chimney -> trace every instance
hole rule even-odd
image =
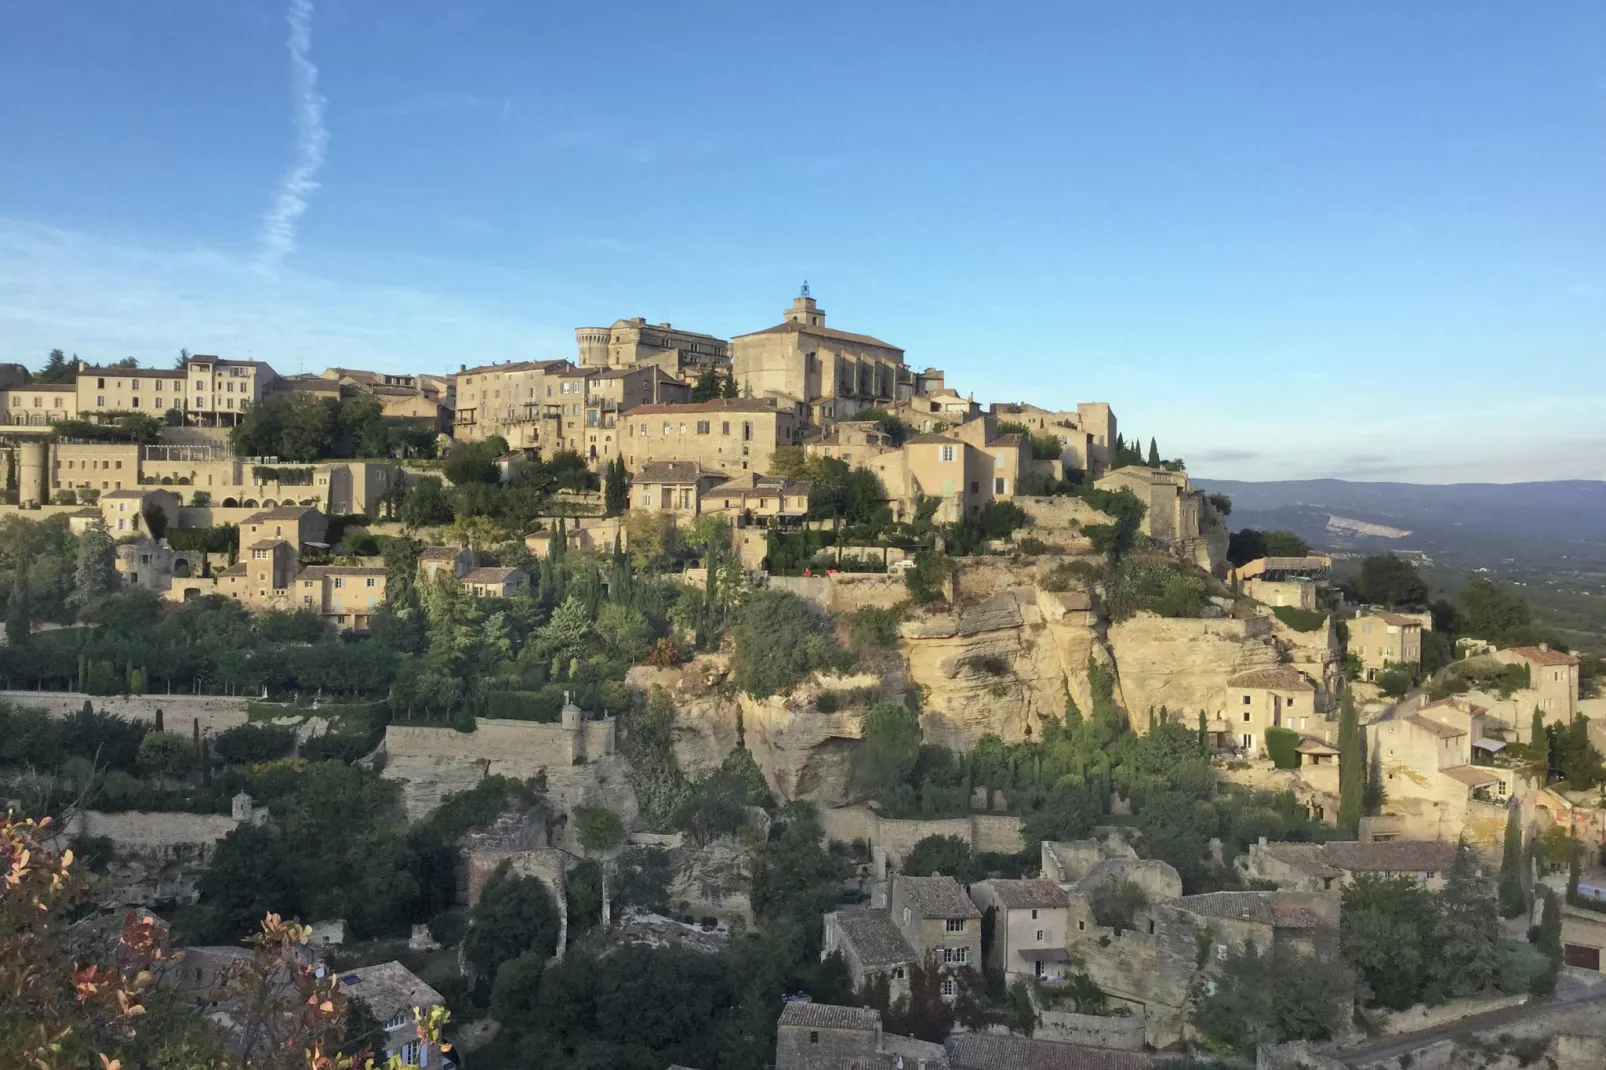
[[[466,372],[466,364],[460,364],[460,373]]]
[[[1539,645],[1539,650],[1542,652],[1549,652],[1549,647],[1548,642],[1541,642]]]
[[[1265,849],[1268,845],[1268,837],[1263,835],[1258,838],[1258,845],[1261,849]]]

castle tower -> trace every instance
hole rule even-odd
[[[790,308],[783,313],[784,322],[793,322],[809,326],[824,326],[826,312],[819,308],[810,291],[806,279],[801,288],[799,296],[795,298]]]
[[[23,507],[32,507],[44,504],[48,499],[48,450],[44,441],[23,441],[17,448],[17,468],[18,504]]]
[[[612,335],[608,327],[581,327],[575,331],[578,350],[578,362],[580,367],[609,367],[609,346]]]
[[[585,715],[583,710],[572,701],[570,692],[565,691],[565,703],[561,709],[561,727],[569,736],[570,741],[571,761],[586,757],[585,732]]]

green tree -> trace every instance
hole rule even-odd
[[[712,367],[708,367],[699,374],[693,386],[690,399],[692,403],[702,403],[721,397],[723,390],[723,384],[718,370]]]
[[[1361,599],[1368,603],[1393,606],[1402,605],[1419,605],[1427,602],[1427,586],[1410,563],[1393,555],[1372,555],[1364,559],[1355,584],[1356,590]]]
[[[1155,438],[1151,436],[1147,458],[1147,466],[1157,468],[1161,466],[1161,458],[1157,447],[1157,443]]]
[[[1464,634],[1488,640],[1501,647],[1528,640],[1531,628],[1531,609],[1526,599],[1511,589],[1484,578],[1477,578],[1467,583],[1460,591],[1458,621]]]
[[[834,623],[814,603],[789,592],[761,589],[751,594],[735,613],[731,629],[735,651],[732,662],[732,679],[735,686],[757,699],[789,691],[812,671],[837,667],[843,663],[845,654],[832,638]]]
[[[577,838],[587,852],[600,854],[610,850],[623,840],[624,828],[620,817],[613,811],[605,807],[587,806],[576,806],[572,812],[576,823]]]
[[[1501,916],[1508,918],[1517,917],[1526,910],[1522,876],[1523,852],[1523,840],[1518,807],[1509,808],[1498,882],[1498,894]]]
[[[736,399],[740,397],[739,388],[734,376],[733,372],[727,372],[723,379],[722,390],[721,396],[726,399]]]
[[[556,907],[547,886],[536,877],[512,874],[509,860],[499,864],[483,888],[478,902],[470,912],[470,926],[464,944],[464,955],[479,975],[494,980],[503,964],[528,953],[545,960],[555,953],[559,926]]]
[[[1337,818],[1339,826],[1352,832],[1357,832],[1361,816],[1367,774],[1362,731],[1360,727],[1352,690],[1346,687],[1342,698],[1339,724],[1340,800]]]
[[[77,360],[76,353],[70,361],[62,350],[58,348],[50,351],[46,363],[32,376],[35,382],[46,384],[68,384],[75,381],[77,373]]]
[[[441,481],[434,477],[424,477],[407,487],[398,512],[398,518],[406,529],[412,529],[449,524],[454,516],[451,504],[444,491]]]
[[[1342,960],[1329,954],[1306,955],[1278,942],[1270,950],[1244,949],[1232,951],[1220,971],[1214,990],[1199,1000],[1192,1019],[1211,1051],[1252,1054],[1263,1031],[1281,1040],[1328,1040],[1350,1016],[1348,1005],[1353,1000],[1354,976]]]
[[[1550,765],[1550,741],[1541,710],[1537,706],[1533,712],[1531,723],[1530,750],[1534,767],[1541,785],[1547,784]]]
[[[89,524],[79,539],[70,603],[82,609],[117,589],[119,585],[115,565],[115,546],[109,531],[104,523],[96,521]]]
[[[628,504],[628,475],[622,457],[616,457],[606,465],[604,487],[605,516],[617,516],[624,512]]]
[[[852,780],[856,788],[871,797],[886,802],[896,787],[905,783],[913,771],[920,752],[921,730],[918,717],[902,703],[884,701],[875,703],[866,712],[861,739],[853,753]]]
[[[1475,850],[1464,842],[1458,845],[1456,857],[1446,875],[1445,887],[1441,893],[1432,937],[1435,954],[1429,965],[1429,982],[1434,995],[1440,999],[1464,998],[1494,988],[1499,981],[1502,963],[1498,903],[1488,882],[1479,876]]]

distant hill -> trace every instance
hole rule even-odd
[[[1564,566],[1585,571],[1606,567],[1606,481],[1428,485],[1379,482],[1351,482],[1333,479],[1266,482],[1195,479],[1196,486],[1232,497],[1231,528],[1284,529],[1294,531],[1313,545],[1341,551],[1421,551],[1441,564],[1471,568],[1500,566]]]

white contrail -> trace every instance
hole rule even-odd
[[[310,195],[319,186],[316,176],[323,163],[328,134],[324,121],[325,100],[317,91],[317,68],[311,59],[311,26],[313,7],[311,0],[291,0],[288,13],[292,97],[294,101],[297,138],[296,163],[280,184],[271,207],[262,220],[260,263],[271,270],[296,247],[297,223],[307,208]]]

